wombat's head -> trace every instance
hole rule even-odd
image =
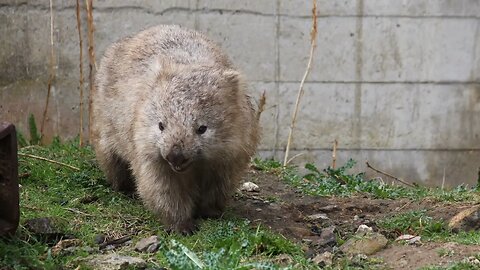
[[[185,171],[193,164],[202,160],[219,159],[219,153],[224,153],[229,144],[235,143],[235,132],[232,132],[232,128],[236,123],[240,109],[237,101],[241,84],[238,72],[209,66],[168,66],[164,65],[155,82],[151,85],[152,93],[151,97],[147,97],[144,110],[147,115],[144,135],[150,146],[149,151],[157,151],[159,157],[163,158],[175,172]]]

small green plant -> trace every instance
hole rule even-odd
[[[367,179],[364,173],[352,173],[348,172],[356,166],[356,161],[351,159],[344,165],[335,169],[328,167],[322,170],[318,169],[314,164],[308,163],[305,166],[306,174],[300,174],[296,167],[290,166],[284,167],[278,162],[274,160],[266,160],[254,159],[254,166],[258,169],[270,172],[280,176],[289,184],[297,188],[305,194],[319,196],[349,196],[360,193],[368,194],[375,198],[386,199],[408,198],[415,200],[421,199],[427,197],[440,201],[448,201],[453,202],[479,200],[479,195],[476,188],[468,188],[462,185],[450,190],[446,190],[439,188],[431,188],[419,186],[409,187],[393,185],[385,183],[376,179]]]
[[[420,235],[424,238],[429,238],[439,236],[447,236],[449,232],[444,222],[435,220],[426,214],[426,211],[422,210],[418,211],[412,211],[396,215],[386,218],[382,220],[377,223],[378,226],[383,229],[394,233],[398,235],[403,234],[409,234]]]
[[[36,145],[40,144],[41,140],[41,134],[38,133],[38,131],[35,118],[33,114],[30,114],[28,120],[29,129],[30,141],[30,145]]]
[[[441,248],[437,250],[437,254],[441,257],[450,257],[454,255],[454,250],[445,248]]]

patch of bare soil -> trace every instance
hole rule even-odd
[[[259,186],[259,192],[242,192],[237,194],[231,208],[235,215],[247,218],[255,224],[262,224],[292,240],[304,244],[306,252],[310,257],[333,248],[337,243],[331,241],[323,231],[327,228],[334,228],[336,234],[340,235],[343,239],[353,234],[361,224],[372,227],[377,232],[376,221],[391,215],[414,210],[427,210],[428,215],[436,219],[448,220],[461,211],[472,205],[467,203],[444,203],[427,199],[418,201],[413,201],[406,199],[391,200],[385,199],[373,199],[366,196],[342,197],[315,197],[303,195],[293,188],[286,184],[277,176],[265,172],[252,170],[246,179],[253,182]],[[382,258],[387,265],[394,269],[415,269],[428,265],[444,265],[454,261],[458,261],[473,254],[480,252],[480,247],[450,243],[426,243],[419,245],[412,245],[392,244],[373,256]],[[397,235],[385,235],[390,239],[394,239]]]

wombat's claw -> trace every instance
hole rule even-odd
[[[184,222],[170,225],[166,230],[166,231],[168,234],[177,233],[183,235],[191,235],[198,229],[196,224],[192,221],[186,221],[188,222]]]

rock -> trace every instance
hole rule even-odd
[[[395,241],[404,241],[409,244],[414,244],[420,242],[421,238],[420,236],[408,235],[407,233],[406,235],[402,235],[396,238]]]
[[[159,243],[158,236],[155,235],[150,237],[141,239],[135,246],[135,250],[141,252],[155,252],[158,247]],[[156,245],[156,248],[149,249],[152,250],[154,251],[148,251],[148,250],[151,245]]]
[[[361,224],[356,231],[356,234],[363,233],[373,232],[373,229],[370,227],[366,225],[362,224]]]
[[[158,249],[160,245],[160,243],[154,243],[149,246],[148,247],[146,251],[148,253],[155,253]]]
[[[331,226],[323,229],[322,230],[319,237],[315,243],[315,245],[319,247],[334,246],[337,244],[335,232],[336,228],[335,226]]]
[[[46,218],[38,218],[27,220],[25,226],[29,231],[35,234],[39,234],[43,235],[48,234],[56,234],[60,233],[60,231],[57,227],[56,223],[53,219],[45,217]]]
[[[259,192],[259,186],[252,182],[244,182],[240,188],[241,191],[252,192]]]
[[[104,243],[107,239],[106,235],[102,234],[99,234],[95,236],[94,241],[96,244],[100,244]]]
[[[316,210],[318,210],[322,212],[328,213],[339,209],[340,208],[336,205],[326,205],[328,206],[321,207]]]
[[[382,249],[387,245],[388,241],[382,234],[378,233],[370,232],[372,233],[367,233],[363,234],[355,235],[346,241],[340,248],[341,251],[347,254],[352,255],[360,254],[371,255],[377,252]]]
[[[116,254],[108,254],[106,255],[101,255],[91,256],[81,260],[85,264],[93,268],[93,269],[114,270],[129,269],[133,268],[138,269],[143,269],[147,267],[146,262],[142,259],[134,257],[128,256],[123,256]]]
[[[326,214],[322,213],[317,213],[319,214],[315,214],[307,216],[306,219],[310,221],[323,220],[329,220],[328,216]]]
[[[43,217],[45,218],[38,218],[27,220],[25,223],[25,228],[31,233],[36,235],[42,241],[53,245],[62,239],[66,239],[75,238],[71,235],[67,235],[59,229],[61,227],[62,221],[56,218]]]
[[[330,252],[328,251],[324,252],[324,253],[316,255],[312,260],[313,262],[321,267],[327,267],[332,265],[333,261],[333,254]]]
[[[452,231],[457,232],[461,230],[466,231],[476,230],[480,229],[480,204],[475,206],[471,207],[460,212],[449,220],[448,226]]]

